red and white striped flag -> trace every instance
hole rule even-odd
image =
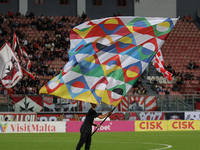
[[[34,78],[34,77],[31,73],[30,71],[31,63],[27,53],[26,52],[21,46],[17,37],[15,33],[14,32],[13,39],[13,50],[15,53],[19,61],[19,63],[24,73],[31,77],[33,80]]]
[[[168,79],[168,81],[169,81],[173,80],[172,75],[172,73],[168,72],[164,67],[164,61],[161,50],[159,48],[159,50],[153,59],[153,63],[157,71],[163,74],[164,77]]]

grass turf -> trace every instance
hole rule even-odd
[[[172,132],[168,131],[166,132],[113,132],[95,133],[92,137],[92,141],[91,150],[151,150],[160,150],[164,149],[175,150],[197,150],[200,146],[199,142],[200,138],[200,131],[180,131]],[[80,134],[78,133],[20,133],[14,134],[0,134],[0,144],[1,150],[75,150],[76,145],[78,142]],[[84,146],[82,149],[84,150]]]

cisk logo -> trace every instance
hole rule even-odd
[[[159,130],[163,130],[162,125],[161,127],[162,123],[163,122],[155,122],[151,121],[153,122],[141,122],[139,126],[141,129],[150,129],[155,130],[155,129]]]
[[[6,130],[8,126],[8,124],[6,123],[4,124],[0,123],[0,129],[2,133],[6,132]]]
[[[172,128],[175,129],[190,129],[194,130],[195,129],[193,123],[194,125],[194,121],[183,121],[181,122],[173,122],[172,124]]]

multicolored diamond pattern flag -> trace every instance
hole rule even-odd
[[[40,93],[50,94],[69,99],[79,100],[94,103],[99,103],[103,102],[110,105],[116,106],[122,99],[137,80],[157,52],[163,44],[165,39],[174,26],[178,18],[160,18],[128,17],[112,17],[110,18],[106,18],[88,21],[73,28],[70,34],[70,42],[69,61],[63,68],[59,75],[58,75],[52,79],[40,89]]]

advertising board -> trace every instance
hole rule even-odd
[[[167,131],[167,121],[135,121],[135,131]]]
[[[5,122],[10,121],[36,121],[37,116],[36,113],[10,113],[4,112],[6,113],[0,113],[0,122],[4,122],[5,120]]]
[[[134,124],[135,126],[134,121],[105,121],[102,125],[97,131],[98,132],[121,132],[130,131],[134,131]],[[67,132],[80,132],[80,128],[83,122],[84,121],[70,121],[68,122],[67,123]],[[102,123],[100,122],[102,121],[96,121],[93,123],[98,124]],[[93,131],[97,128],[93,126],[92,131]]]
[[[35,133],[39,133],[60,132],[66,132],[66,122],[59,121],[61,122],[0,122],[0,133],[31,133],[29,132]]]
[[[178,120],[174,121],[168,121],[168,131],[181,131],[196,130],[200,130],[200,121],[193,120],[191,121],[181,120]]]
[[[185,112],[185,120],[200,120],[200,112]]]

